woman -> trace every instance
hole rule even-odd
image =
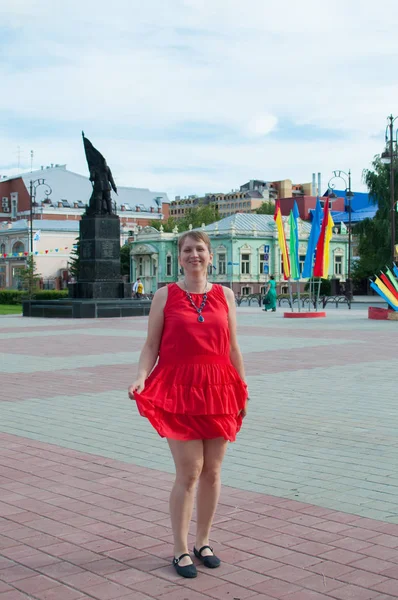
[[[178,574],[188,578],[196,577],[197,571],[188,551],[188,531],[193,509],[195,489],[197,483],[197,524],[194,554],[207,567],[216,569],[221,563],[209,544],[210,530],[220,494],[220,471],[228,441],[234,441],[246,414],[248,397],[243,362],[236,336],[236,312],[234,295],[231,289],[207,282],[207,272],[213,258],[209,237],[203,232],[190,231],[181,235],[178,242],[179,262],[184,274],[184,280],[159,289],[154,295],[149,316],[147,338],[140,357],[136,381],[129,387],[129,397],[136,400],[140,414],[148,418],[161,437],[166,437],[175,463],[176,477],[170,498],[170,512],[174,541],[174,555],[173,564]]]
[[[271,308],[274,313],[276,310],[276,303],[277,297],[275,277],[272,274],[268,283],[268,290],[263,302],[264,306],[264,310],[266,311]]]

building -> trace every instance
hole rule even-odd
[[[44,180],[45,184],[37,187],[36,195],[33,199],[33,206],[34,220],[79,220],[84,212],[92,192],[92,186],[88,176],[84,176],[66,169],[66,165],[54,164],[36,171],[25,173],[17,176],[0,178],[0,221],[13,221],[19,219],[30,219],[30,181]],[[153,192],[148,189],[119,186],[117,195],[113,195],[116,212],[120,217],[122,226],[126,225],[130,230],[137,230],[139,225],[143,227],[150,224],[154,220],[167,219],[169,215],[169,202],[166,192]],[[50,186],[52,194],[47,194]]]
[[[296,201],[299,213],[301,219],[307,221],[311,220],[311,212],[316,208],[317,196],[311,196],[305,195],[300,197],[286,197],[279,199],[282,216],[289,216],[290,212],[293,208]],[[339,211],[344,210],[344,198],[339,197],[329,201],[329,209],[332,211]],[[325,197],[320,197],[320,203],[322,208],[324,207]]]
[[[351,222],[353,225],[367,218],[373,219],[378,209],[377,203],[372,203],[368,193],[358,192],[353,192],[353,196],[351,199]],[[332,217],[337,224],[342,222],[347,225],[350,220],[349,208],[345,190],[333,190],[336,197],[332,205]],[[323,195],[326,196],[329,194],[329,190]],[[340,205],[336,205],[337,201],[340,201]],[[341,199],[343,201],[341,209]]]
[[[202,228],[210,235],[214,256],[213,265],[209,274],[209,280],[232,288],[235,294],[242,295],[263,292],[270,275],[275,274],[279,293],[287,293],[288,287],[283,277],[281,254],[278,245],[277,233],[274,220],[272,215],[243,214],[239,213]],[[133,280],[140,276],[144,284],[145,292],[154,293],[159,287],[178,280],[181,276],[178,260],[177,240],[179,236],[177,227],[172,234],[156,230],[151,227],[145,227],[136,237],[131,246],[131,271]],[[330,250],[330,263],[329,276],[345,281],[347,272],[348,246],[348,235],[340,235],[335,228]],[[307,247],[307,243],[311,227],[309,223],[299,220],[299,247],[300,267],[303,268]],[[284,222],[287,239],[289,239],[288,218],[284,218]],[[299,288],[304,289],[305,281],[301,280]]]
[[[33,219],[32,226],[33,236],[40,238],[33,242],[33,249],[37,270],[49,287],[54,287],[57,278],[66,279],[70,254],[79,234],[79,221],[85,210],[92,191],[92,185],[87,177],[67,170],[65,165],[52,165],[46,168],[12,177],[0,177],[0,288],[17,288],[20,280],[19,273],[25,265],[27,255],[33,250],[30,246],[30,183],[44,180],[45,184],[38,186],[32,204]],[[113,197],[116,213],[120,218],[121,245],[142,228],[169,216],[169,200],[164,192],[153,192],[148,189],[121,186]]]
[[[35,236],[33,246],[36,269],[43,280],[45,285],[52,288],[56,286],[56,280],[64,282],[63,288],[68,280],[68,265],[73,247],[79,234],[79,222],[74,220],[33,220],[33,231]],[[18,289],[20,285],[20,270],[25,267],[26,260],[29,250],[30,228],[30,222],[24,219],[20,219],[10,223],[0,223],[0,288]]]
[[[184,217],[189,210],[200,206],[213,205],[218,211],[221,217],[229,216],[239,212],[244,213],[253,213],[266,201],[274,201],[278,199],[292,196],[298,198],[307,194],[311,194],[312,183],[300,184],[293,184],[291,180],[287,179],[282,181],[269,182],[261,180],[251,180],[243,185],[237,190],[233,190],[227,193],[209,193],[202,197],[193,195],[183,198],[176,196],[175,200],[170,202],[170,215],[177,220]]]

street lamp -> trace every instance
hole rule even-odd
[[[394,123],[398,118],[391,115],[387,118],[388,122],[386,129],[385,137],[386,149],[381,155],[381,162],[384,164],[390,164],[390,186],[391,218],[391,249],[392,263],[395,259],[395,240],[396,236],[395,225],[395,201],[394,178],[394,161],[397,157],[398,139],[398,129],[395,133],[395,141],[394,138],[394,133],[393,129]]]
[[[348,203],[349,220],[348,233],[348,262],[346,286],[346,294],[349,300],[352,300],[353,290],[352,291],[351,268],[351,256],[352,236],[351,217],[352,209],[351,202],[354,195],[351,189],[351,171],[345,172],[341,170],[335,170],[332,177],[329,182],[328,187],[333,193],[328,197],[336,197],[332,190],[335,189],[335,184],[331,182],[335,179],[341,179],[345,185],[345,196]]]
[[[52,192],[51,187],[46,183],[44,178],[40,178],[36,180],[30,180],[30,193],[29,191],[30,199],[30,251],[33,255],[33,204],[36,198],[36,192],[37,188],[43,185],[47,188],[46,194],[47,198]]]

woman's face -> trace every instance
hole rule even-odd
[[[204,242],[200,240],[196,241],[194,238],[187,236],[183,243],[179,257],[179,262],[184,271],[190,273],[206,272],[208,267],[212,262],[213,256]]]

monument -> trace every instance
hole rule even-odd
[[[23,316],[44,317],[89,318],[135,316],[149,314],[150,300],[132,300],[131,284],[122,281],[120,266],[120,220],[114,208],[111,195],[112,189],[117,195],[117,188],[110,169],[104,157],[82,133],[85,153],[89,170],[89,178],[92,184],[92,193],[86,210],[81,219],[79,226],[80,255],[79,266],[79,274],[76,283],[69,284],[69,298],[51,301],[30,300],[23,302]]]
[[[89,170],[89,177],[93,187],[88,207],[80,222],[80,261],[78,281],[70,286],[70,291],[74,298],[99,299],[111,299],[122,298],[126,295],[120,272],[120,221],[113,208],[111,194],[112,189],[117,195],[117,189],[110,169],[104,157],[85,136],[82,131],[84,147]],[[130,289],[127,296],[131,296]]]

